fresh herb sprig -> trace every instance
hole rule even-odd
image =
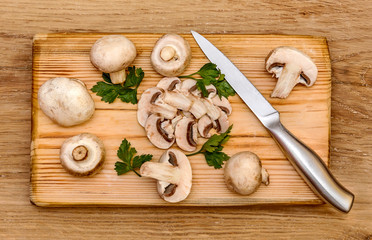
[[[206,142],[204,144],[200,150],[194,153],[189,154],[186,156],[192,156],[200,153],[204,154],[206,161],[209,166],[213,166],[216,169],[222,168],[223,163],[229,159],[230,158],[226,153],[222,152],[223,148],[222,144],[226,143],[229,139],[230,137],[229,133],[230,133],[233,126],[232,124],[227,130],[225,133],[219,134],[215,134]]]
[[[136,169],[140,168],[143,163],[151,160],[153,156],[154,155],[148,154],[146,154],[138,156],[133,157],[137,152],[135,148],[131,147],[131,144],[125,139],[124,139],[121,144],[117,152],[117,156],[123,161],[117,161],[115,164],[115,169],[117,173],[117,175],[121,175],[130,171],[132,171],[137,175],[140,177],[142,176],[134,169]]]
[[[125,81],[123,84],[113,84],[110,77],[109,73],[102,73],[102,77],[104,81],[97,82],[97,84],[93,86],[91,90],[98,95],[102,97],[101,100],[108,103],[112,103],[117,98],[124,102],[128,103],[137,104],[138,100],[137,99],[137,90],[144,77],[144,71],[140,68],[136,69],[134,65],[133,67],[128,68],[129,72]]]
[[[234,90],[226,80],[225,78],[225,74],[222,74],[220,70],[218,69],[216,64],[212,63],[207,63],[196,72],[189,75],[181,76],[178,77],[181,78],[185,78],[192,79],[197,81],[196,85],[198,89],[202,92],[203,97],[208,97],[208,92],[206,88],[206,86],[211,84],[215,86],[218,94],[220,98],[223,96],[227,98],[230,96],[234,96],[235,95],[235,91]],[[202,78],[195,78],[195,75],[198,75]]]

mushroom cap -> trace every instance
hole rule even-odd
[[[175,131],[176,141],[176,142],[178,146],[179,147],[185,151],[192,151],[196,150],[197,144],[197,124],[195,120],[191,118],[185,117],[184,117],[179,121],[177,123]]]
[[[124,69],[130,65],[134,60],[136,56],[136,48],[132,41],[121,35],[107,35],[97,40],[92,47],[90,53],[90,59],[92,64],[98,69],[103,72],[107,73],[111,73],[119,71]]]
[[[295,64],[299,66],[301,70],[299,77],[298,82],[303,84],[307,86],[312,86],[315,82],[317,78],[318,70],[315,64],[311,58],[307,55],[301,51],[293,47],[283,46],[276,48],[269,53],[265,60],[266,70],[270,73],[274,73],[278,78],[282,71],[284,66],[289,63]]]
[[[92,134],[88,133],[83,133],[72,137],[65,140],[61,147],[60,152],[60,160],[62,165],[66,171],[73,175],[78,176],[91,176],[97,173],[103,166],[104,161],[105,157],[105,150],[103,142],[96,136]],[[86,147],[87,153],[85,158],[81,160],[75,160],[72,154],[74,149],[80,146]]]
[[[177,77],[165,77],[161,79],[156,86],[166,91],[170,91],[179,90],[179,89],[181,85],[181,80]]]
[[[174,133],[174,129],[170,120],[165,120],[160,116],[156,114],[153,114],[148,117],[145,126],[146,133],[148,138],[153,145],[161,149],[167,149],[172,146],[175,141]]]
[[[170,184],[163,181],[158,181],[157,186],[158,192],[161,197],[166,201],[176,203],[174,202],[179,202],[187,198],[191,190],[192,184],[192,169],[189,161],[186,155],[182,152],[176,149],[170,149],[163,153],[159,160],[159,163],[170,164],[179,168],[180,178],[179,183],[173,187],[172,192],[173,192],[169,197],[169,194],[164,194],[167,188]]]
[[[245,151],[234,154],[227,162],[225,166],[224,171],[225,182],[227,186],[230,190],[234,191],[242,195],[247,195],[251,194],[257,190],[260,185],[262,181],[261,170],[261,162],[257,155],[249,151]]]
[[[167,34],[159,38],[154,47],[151,54],[151,63],[154,69],[160,74],[164,76],[171,77],[180,75],[186,68],[189,64],[191,59],[191,49],[188,42],[184,38],[177,34]],[[163,60],[161,56],[161,50],[166,47],[172,47],[175,51],[175,55],[168,61]]]
[[[40,88],[38,92],[38,99],[39,105],[44,114],[59,125],[66,127],[77,125],[89,120],[92,116],[95,110],[95,106],[94,101],[90,95],[85,85],[82,81],[76,79],[61,77],[53,78],[45,82]]]
[[[137,119],[140,125],[144,127],[147,119],[151,113],[157,113],[159,114],[163,117],[167,119],[172,119],[176,116],[177,112],[177,108],[176,108],[165,103],[162,99],[164,93],[163,89],[157,87],[153,87],[148,89],[144,91],[138,103],[137,110]]]

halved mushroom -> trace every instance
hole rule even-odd
[[[58,124],[65,127],[75,126],[89,120],[92,116],[95,110],[95,104],[84,83],[81,80],[62,77],[56,77],[58,78],[53,78],[43,83],[38,92],[38,102],[42,111],[43,111],[45,115]]]
[[[166,201],[174,203],[182,201],[187,198],[191,190],[192,184],[192,170],[188,159],[185,154],[180,151],[175,149],[165,151],[160,158],[158,163],[152,162],[146,162],[141,166],[140,171],[141,176],[146,177],[157,179],[157,189],[160,196],[162,198]]]
[[[106,73],[110,73],[110,76],[112,83],[117,84],[124,82],[126,78],[125,68],[129,66],[134,60],[137,54],[136,52],[136,48],[132,41],[121,35],[107,35],[97,40],[91,48],[90,57],[91,62],[95,67],[101,71]]]
[[[146,90],[142,95],[138,103],[137,118],[140,125],[144,127],[147,119],[151,113],[156,113],[160,115],[166,119],[172,119],[176,116],[177,112],[177,108],[176,108],[165,103],[164,102],[162,98],[163,98],[164,90],[160,88],[156,87],[154,87]]]
[[[216,96],[212,98],[212,100],[213,104],[218,107],[228,115],[230,115],[232,112],[232,108],[230,103],[227,98],[222,96],[221,98],[218,96]]]
[[[157,87],[161,88],[166,91],[170,91],[179,90],[181,86],[181,80],[179,78],[175,77],[165,77],[159,81],[157,85]]]
[[[91,176],[97,173],[102,167],[104,162],[105,156],[105,149],[102,141],[96,136],[92,134],[88,133],[83,133],[72,137],[65,140],[61,147],[60,152],[60,160],[62,165],[66,171],[73,175],[78,176]]]
[[[171,77],[180,75],[186,68],[189,64],[191,59],[191,49],[188,43],[184,38],[179,35],[175,34],[166,34],[159,39],[156,43],[151,54],[151,63],[154,69],[160,74],[164,76]]]
[[[151,114],[148,118],[145,125],[145,130],[148,138],[153,145],[161,149],[167,149],[172,146],[175,141],[174,132],[174,128],[172,124],[171,120],[165,120],[160,116],[156,114]]]
[[[197,146],[197,123],[195,120],[190,118],[184,117],[177,123],[175,131],[176,142],[179,147],[185,151],[195,151]]]
[[[308,87],[312,86],[315,82],[317,77],[318,70],[315,64],[310,57],[301,51],[297,49],[292,47],[283,46],[274,49],[267,56],[265,61],[266,69],[269,73],[273,73],[278,79],[278,81],[270,97],[286,98],[297,83],[305,84]]]
[[[261,182],[268,186],[269,182],[269,176],[267,171],[262,167],[261,162],[257,155],[249,151],[245,151],[234,154],[227,162],[224,170],[225,182],[227,186],[230,190],[234,191],[242,195],[248,195],[254,193],[258,188],[261,184]]]

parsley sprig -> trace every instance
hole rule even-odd
[[[125,139],[124,139],[121,144],[117,152],[117,156],[123,161],[117,161],[115,164],[115,169],[117,173],[117,175],[121,175],[130,171],[132,171],[137,175],[140,177],[142,176],[134,169],[136,169],[140,168],[143,163],[151,160],[153,156],[154,155],[148,154],[146,154],[138,156],[133,157],[137,152],[135,148],[132,148],[130,143]]]
[[[220,70],[218,69],[216,64],[212,63],[207,63],[196,72],[189,75],[181,76],[178,77],[181,78],[185,78],[192,79],[197,81],[196,85],[198,89],[202,92],[203,97],[208,97],[208,92],[206,88],[207,85],[213,84],[216,88],[218,94],[220,98],[223,96],[227,98],[230,96],[234,96],[235,95],[235,91],[234,90],[226,80],[225,78],[225,74],[222,74]],[[193,77],[198,74],[201,78],[197,78]]]
[[[109,73],[102,73],[102,77],[104,81],[97,82],[97,84],[93,86],[91,90],[98,95],[102,97],[101,100],[108,103],[112,103],[117,98],[124,102],[129,103],[135,104],[138,102],[137,97],[137,90],[144,77],[144,71],[140,68],[136,69],[134,65],[133,67],[128,68],[129,72],[125,81],[123,84],[113,84],[110,77]]]
[[[209,166],[213,166],[216,169],[222,168],[223,163],[229,159],[230,158],[226,153],[222,152],[223,148],[222,144],[226,143],[229,139],[230,137],[229,133],[230,133],[233,126],[232,124],[227,130],[225,133],[219,134],[215,134],[210,138],[204,144],[200,150],[194,153],[189,154],[186,156],[192,156],[200,153],[204,154],[206,161]]]

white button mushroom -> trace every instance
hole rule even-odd
[[[40,88],[38,92],[38,102],[42,111],[52,120],[61,126],[68,127],[80,124],[90,119],[95,111],[95,104],[86,87],[82,81],[75,79],[60,77],[47,80]]]
[[[166,34],[159,39],[156,43],[151,54],[151,63],[154,69],[160,74],[164,76],[171,77],[180,75],[186,68],[189,64],[191,59],[191,49],[188,43],[184,38],[179,35],[175,34]]]
[[[121,35],[109,35],[101,38],[97,40],[94,44],[91,49],[90,56],[91,63],[98,69],[103,72],[109,73],[112,83],[116,84],[123,83],[126,78],[126,74],[125,70],[134,60],[136,56],[136,48],[132,41]]]
[[[316,66],[310,57],[301,51],[295,48],[291,47],[282,46],[274,49],[267,56],[265,61],[266,69],[269,73],[273,73],[278,79],[278,81],[270,97],[286,98],[297,83],[305,84],[308,87],[312,86],[315,82],[317,78],[318,71]]]
[[[234,191],[242,195],[249,195],[255,192],[260,186],[261,182],[268,186],[269,182],[269,177],[268,173],[266,169],[262,168],[261,162],[257,155],[249,151],[245,151],[234,154],[227,162],[225,166],[224,171],[225,182],[227,186],[230,190]]]
[[[60,160],[62,165],[67,172],[73,175],[78,176],[91,176],[95,174],[100,171],[103,166],[104,161],[105,157],[105,149],[102,141],[96,136],[92,134],[87,133],[83,133],[72,137],[65,140],[61,147],[60,152]]]
[[[180,151],[175,149],[171,149],[163,153],[158,163],[152,162],[146,162],[141,166],[140,170],[140,174],[144,177],[148,177],[153,178],[158,180],[157,185],[157,189],[160,196],[162,198],[166,201],[174,203],[182,201],[187,198],[191,190],[192,184],[192,171],[190,163],[188,159],[185,154]]]

